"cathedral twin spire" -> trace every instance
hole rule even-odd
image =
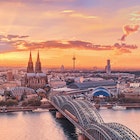
[[[39,53],[39,51],[38,49],[37,62],[36,60],[35,71],[37,73],[42,73],[41,69],[41,65]]]
[[[33,72],[38,73],[42,73],[41,66],[40,58],[39,54],[39,50],[38,49],[37,59],[35,67],[35,71],[34,72],[33,64],[31,50],[30,52],[29,61],[28,62],[27,73],[35,73]]]

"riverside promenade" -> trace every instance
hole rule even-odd
[[[98,109],[101,107],[105,107],[109,109],[110,109],[114,106],[116,105],[124,107],[127,109],[140,109],[140,103],[116,103],[110,104],[111,103],[107,104],[95,104],[94,106]]]
[[[0,113],[14,112],[25,111],[31,111],[37,108],[35,107],[0,107]]]
[[[39,106],[13,106],[5,107],[7,106],[0,107],[0,113],[16,112],[28,111],[32,111],[38,108],[47,109],[50,111],[52,110],[56,110],[55,109],[49,102],[49,101],[43,105]]]
[[[0,107],[0,113],[16,112],[28,111],[32,111],[38,108],[47,109],[50,111],[52,110],[56,110],[52,105],[49,100],[46,102],[46,103],[40,106],[13,106],[5,107],[7,106]],[[130,104],[126,103],[128,104],[124,103],[126,104],[118,104],[119,106],[123,106],[127,108],[125,109],[132,109],[132,108],[136,109],[140,109],[140,103],[128,103]],[[103,105],[97,104],[94,106],[98,109],[101,107],[108,107],[106,108],[110,109],[116,104],[105,104]]]

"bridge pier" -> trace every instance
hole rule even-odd
[[[80,133],[78,135],[78,140],[88,140],[88,139],[84,134]]]
[[[61,114],[61,113],[57,111],[56,114],[56,118],[61,119],[59,118],[64,118],[63,114]]]

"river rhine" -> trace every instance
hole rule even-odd
[[[44,112],[40,113],[36,112],[19,112],[17,113],[6,113],[0,114],[0,139],[5,140],[77,140],[77,136],[75,127],[69,122],[67,120],[63,119],[56,119],[55,116],[54,112]],[[140,110],[136,110],[133,109],[129,110],[122,111],[104,110],[99,110],[99,112],[103,118],[105,122],[117,122],[125,125],[130,128],[137,134],[140,136]]]

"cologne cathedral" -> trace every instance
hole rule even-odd
[[[34,89],[44,88],[46,87],[48,83],[48,79],[46,74],[42,72],[41,64],[40,60],[39,51],[38,51],[36,63],[35,66],[35,70],[33,64],[31,50],[30,53],[27,69],[27,73],[25,75],[24,79],[22,83],[22,86],[27,87]]]

